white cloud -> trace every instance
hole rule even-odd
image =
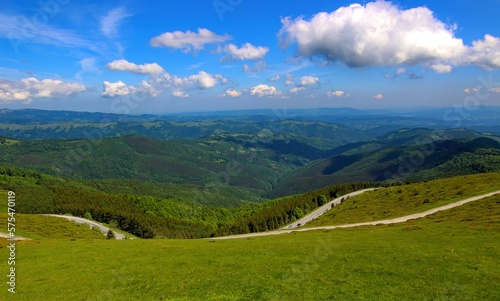
[[[286,74],[285,85],[295,85],[294,79],[294,75],[292,74]]]
[[[40,81],[32,77],[33,78],[22,79],[21,82],[25,85],[25,89],[28,90],[33,97],[66,97],[76,93],[79,93],[87,90],[86,86],[76,83],[65,83],[60,80],[45,79]]]
[[[101,94],[102,97],[110,98],[115,97],[122,96],[126,96],[138,90],[135,87],[126,85],[126,84],[121,81],[116,82],[112,82],[104,81],[103,84],[103,91]]]
[[[400,68],[402,67],[398,68],[396,72],[397,74],[401,74],[406,72],[406,69],[404,68]]]
[[[381,93],[378,94],[374,96],[373,95],[373,99],[375,99],[379,100],[384,98],[383,94],[379,94]]]
[[[466,88],[465,90],[464,88],[464,93],[465,93],[469,94],[474,92],[478,92],[478,89],[476,88]]]
[[[279,74],[269,79],[269,81],[273,82],[276,81],[280,80],[280,78],[281,78]]]
[[[224,94],[221,95],[221,97],[231,97],[233,98],[240,97],[242,94],[243,93],[234,89],[227,89]]]
[[[195,85],[200,89],[207,89],[215,87],[218,82],[224,83],[228,82],[226,81],[228,80],[221,75],[215,74],[217,75],[212,75],[204,71],[200,71],[198,74],[189,76],[189,78],[190,84]]]
[[[149,95],[153,97],[159,96],[158,95],[162,92],[161,91],[158,87],[155,86],[151,83],[143,80],[137,89],[138,91]]]
[[[259,84],[259,85],[252,88],[251,87],[250,93],[255,96],[262,97],[278,97],[282,96],[283,93],[275,88],[274,86],[270,86],[263,84]]]
[[[225,62],[225,61],[248,60],[259,60],[264,58],[264,56],[268,53],[269,49],[268,47],[264,47],[260,46],[256,47],[249,43],[247,43],[238,48],[236,45],[232,44],[225,45],[220,51],[228,54],[228,56],[222,58],[221,61]]]
[[[500,68],[500,38],[491,36],[493,35],[486,34],[483,40],[479,40],[473,41],[473,45],[470,50],[470,53],[467,59],[468,63],[476,65],[484,69],[489,70]]]
[[[301,17],[296,19],[282,18],[282,27],[278,35],[281,47],[287,47],[296,42],[298,54],[304,57],[321,57],[326,61],[340,61],[351,67],[411,65],[420,64],[431,67],[439,72],[448,72],[449,68],[443,66],[457,66],[473,64],[484,69],[500,68],[500,39],[487,34],[483,40],[474,41],[472,47],[464,45],[462,39],[455,37],[454,32],[456,25],[447,25],[436,18],[432,11],[425,7],[418,7],[404,10],[387,1],[368,2],[365,6],[358,4],[353,4],[347,7],[342,7],[331,13],[322,12],[315,15],[308,21]]]
[[[189,94],[182,90],[178,89],[174,89],[172,92],[172,96],[182,98],[186,98],[190,96]]]
[[[319,80],[319,78],[318,77],[306,76],[302,76],[300,80],[300,85],[303,86],[313,85],[317,83]]]
[[[88,57],[90,58],[85,58],[79,61],[78,63],[80,64],[82,71],[89,72],[98,70],[98,68],[96,65],[96,58],[92,57]]]
[[[479,89],[477,88],[466,88],[462,91],[465,93],[470,94],[479,92]],[[487,90],[489,92],[496,93],[500,93],[500,87],[492,87]]]
[[[109,70],[116,71],[127,71],[138,74],[147,74],[151,75],[158,74],[166,72],[161,66],[156,63],[152,63],[139,65],[129,62],[123,59],[119,60],[116,60],[107,64],[106,66]]]
[[[297,93],[301,91],[304,91],[305,89],[305,87],[295,87],[289,90],[291,91],[288,92],[293,93]]]
[[[164,47],[182,50],[183,52],[187,53],[191,51],[196,52],[203,49],[206,44],[221,43],[231,39],[230,35],[218,35],[207,29],[203,28],[199,28],[198,33],[190,31],[183,32],[179,31],[171,32],[167,32],[160,35],[152,38],[150,41],[151,46],[156,47]]]
[[[175,93],[171,94],[178,97],[190,96],[186,94],[181,95],[179,91],[185,91],[181,89],[192,87],[202,90],[214,88],[218,84],[222,85],[227,83],[228,79],[219,74],[210,74],[204,71],[200,71],[196,74],[194,74],[187,77],[179,77],[175,75],[172,75],[166,72],[158,75],[151,76],[146,83],[152,86],[146,90],[143,86],[141,90],[153,96],[154,96],[169,88],[173,89]]]
[[[262,71],[266,69],[267,67],[267,65],[265,61],[258,61],[258,62],[253,65],[253,66],[246,64],[243,65],[243,68],[244,72],[249,73],[257,73]]]
[[[107,37],[112,38],[118,36],[118,28],[124,18],[131,16],[123,7],[119,7],[108,12],[108,14],[100,19],[100,31]]]
[[[63,98],[75,94],[86,91],[86,87],[78,83],[64,82],[60,80],[47,79],[39,80],[33,77],[30,77],[16,81],[4,80],[0,79],[0,101],[10,102],[11,101],[22,101],[29,104],[34,98]]]
[[[183,89],[190,87],[194,87],[201,90],[213,88],[218,84],[226,84],[228,79],[219,74],[210,74],[202,70],[196,74],[186,77],[179,77],[163,71],[163,73],[157,74],[151,74],[147,81],[144,80],[136,86],[128,85],[121,81],[115,82],[103,81],[104,90],[101,95],[103,97],[113,97],[126,96],[135,93],[143,93],[153,97],[157,96],[161,93],[168,89],[172,89],[172,95],[178,97],[188,97],[189,95]],[[152,64],[138,65],[129,63],[125,61],[127,64],[114,64],[112,67],[122,68],[119,70],[135,71],[139,72],[137,68],[142,67],[141,71],[155,73],[156,68],[150,68],[144,67]]]
[[[441,64],[436,64],[429,66],[438,73],[448,73],[452,72],[453,68],[451,65]]]
[[[327,91],[326,94],[328,97],[345,97],[343,96],[348,97],[349,95],[350,94],[346,94],[344,91],[338,90],[334,91]]]
[[[0,101],[6,102],[17,101],[22,101],[26,103],[31,103],[30,92],[26,91],[21,82],[16,82],[5,80],[0,79]]]

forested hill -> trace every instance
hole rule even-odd
[[[0,138],[0,164],[33,169],[52,175],[90,180],[129,180],[180,185],[191,185],[193,190],[221,186],[225,194],[220,203],[231,206],[261,198],[276,197],[305,192],[330,185],[343,183],[393,180],[395,175],[406,180],[441,177],[458,173],[463,174],[497,170],[498,150],[495,140],[469,140],[484,137],[498,138],[498,137],[465,129],[438,130],[422,129],[399,130],[362,142],[349,143],[328,149],[320,148],[324,143],[336,145],[333,139],[347,140],[334,131],[330,142],[325,142],[314,135],[313,124],[290,121],[285,123],[290,127],[300,127],[304,137],[286,133],[281,134],[269,132],[251,133],[231,133],[223,132],[198,139],[162,140],[132,135],[113,138],[74,140],[19,140],[8,138]],[[414,153],[434,147],[433,153],[424,153],[423,163],[413,168],[417,171],[407,176],[397,171]],[[206,203],[216,202],[216,197],[208,197]],[[478,164],[473,165],[465,163],[474,159]],[[234,194],[234,200],[229,202],[230,194]],[[126,190],[126,185],[117,185]],[[447,171],[450,164],[455,167]],[[183,195],[188,188],[184,186]],[[330,124],[332,131],[336,127]]]
[[[344,154],[337,155],[327,159],[313,162],[293,172],[279,182],[273,192],[273,196],[280,196],[292,193],[301,193],[329,185],[349,182],[364,181],[419,181],[466,174],[500,171],[500,143],[496,140],[483,137],[470,140],[438,140],[425,144],[389,147],[365,151],[348,149]]]

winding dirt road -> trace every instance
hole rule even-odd
[[[96,222],[86,219],[78,217],[62,215],[45,214],[41,214],[41,215],[46,216],[56,217],[60,218],[64,218],[68,220],[76,222],[78,224],[85,224],[89,225],[90,228],[96,227],[99,229],[101,233],[106,234],[110,229]],[[21,236],[10,237],[10,235],[6,233],[0,232],[0,237],[19,241],[22,240],[31,240],[30,238],[20,237]],[[117,232],[113,231],[116,240],[121,240],[125,239],[125,235],[122,234]]]
[[[451,209],[467,203],[472,202],[499,194],[500,194],[500,190],[496,191],[474,197],[467,198],[454,203],[431,209],[423,212],[400,217],[389,219],[375,221],[341,225],[333,226],[328,226],[308,228],[302,228],[290,230],[283,230],[264,232],[235,235],[213,238],[209,238],[212,240],[233,239],[254,237],[274,235],[296,232],[300,232],[318,230],[325,230],[341,228],[350,228],[354,227],[386,224],[393,224],[405,222],[411,220],[425,217],[434,213]]]
[[[395,218],[368,222],[332,226],[328,226],[308,228],[295,228],[289,229],[288,226],[283,230],[236,235],[212,238],[209,239],[213,240],[234,239],[264,236],[284,234],[286,233],[310,231],[317,230],[325,230],[341,228],[350,228],[354,227],[386,224],[391,224],[402,223],[411,220],[425,217],[434,213],[447,210],[472,202],[499,194],[500,194],[500,190],[481,195],[464,199],[453,203],[428,210],[423,212]],[[300,220],[292,224],[292,226],[297,224],[302,221],[305,223],[322,214],[331,208],[332,204],[338,204],[341,199],[349,195],[354,196],[373,189],[366,189],[349,194],[336,199],[323,206],[325,210],[318,210],[312,213]],[[110,229],[95,222],[85,219],[77,217],[60,215],[47,215],[61,218],[65,218],[80,223],[85,223],[89,225],[96,226],[104,233]],[[124,239],[125,235],[115,232],[114,233],[116,239]],[[28,238],[15,236],[14,240],[31,240]],[[0,232],[0,237],[7,238],[11,238],[8,234]]]
[[[101,233],[106,234],[110,229],[94,221],[83,218],[72,216],[61,215],[49,214],[43,214],[41,215],[68,219],[68,220],[76,222],[78,224],[87,224],[91,228],[97,227],[101,232]],[[115,238],[115,239],[120,240],[125,239],[125,235],[121,234],[117,232],[113,231]]]
[[[349,193],[339,197],[332,200],[326,204],[318,208],[314,211],[307,215],[301,218],[301,219],[282,228],[283,230],[297,227],[302,226],[316,218],[322,215],[332,208],[340,204],[344,200],[351,197],[361,194],[365,192],[379,189],[381,188],[370,188],[368,189],[361,190]]]

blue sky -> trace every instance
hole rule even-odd
[[[498,23],[500,0],[456,1],[451,4],[444,1],[281,1],[242,0],[158,1],[108,1],[43,0],[39,1],[3,1],[0,16],[0,107],[97,111],[132,114],[267,108],[351,107],[365,109],[440,107],[475,105],[500,105],[500,27]]]

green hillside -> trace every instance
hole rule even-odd
[[[363,152],[359,151],[352,154],[344,154],[335,156],[328,159],[315,161],[293,172],[280,181],[273,192],[274,197],[291,193],[300,193],[334,184],[357,181],[414,181],[466,174],[500,171],[500,143],[493,139],[483,137],[470,140],[439,140],[429,144],[390,147],[367,151]]]
[[[106,239],[100,231],[90,229],[88,225],[80,225],[74,222],[61,218],[46,216],[42,216],[30,214],[15,214],[16,222],[17,226],[16,233],[17,236],[25,237],[37,240],[44,240],[48,239],[53,240],[82,240],[92,240]],[[5,212],[0,214],[0,219],[6,220],[8,216]],[[6,224],[0,229],[0,232],[7,233]]]
[[[469,197],[487,193],[493,191],[500,190],[500,172],[489,173],[454,177],[395,186],[386,187],[375,191],[366,192],[360,195],[346,199],[344,202],[328,211],[323,215],[305,225],[305,227],[310,227],[345,224],[374,221],[388,219],[426,211],[427,210],[445,205]]]
[[[44,240],[33,242],[18,242],[18,263],[19,285],[15,300],[36,300],[49,295],[51,300],[250,300],[481,300],[487,301],[500,299],[500,295],[497,289],[500,233],[499,195],[424,218],[397,225],[305,232],[247,239],[221,241],[199,240],[139,240],[132,241],[96,240],[90,241]],[[7,258],[7,249],[0,249],[0,256]],[[12,298],[3,290],[0,298]],[[5,246],[5,240],[0,239],[0,243]]]
[[[287,154],[286,159],[280,151],[267,148],[261,144],[249,142],[245,140],[232,140],[213,136],[200,140],[165,141],[136,136],[126,136],[126,137],[91,140],[53,141],[20,141],[14,144],[0,146],[0,164],[25,167],[38,170],[44,173],[60,176],[87,179],[131,179],[176,184],[187,184],[201,186],[223,184],[245,188],[248,194],[258,195],[270,190],[274,184],[285,174],[308,162],[308,159],[296,154]]]
[[[143,238],[197,238],[218,235],[253,232],[276,229],[324,204],[328,199],[345,193],[368,187],[378,186],[376,183],[365,183],[347,184],[330,187],[309,193],[261,203],[249,202],[231,209],[198,203],[193,196],[180,197],[178,191],[172,192],[176,197],[169,197],[160,193],[161,189],[166,187],[157,184],[133,181],[81,181],[55,177],[28,170],[0,166],[0,188],[16,191],[16,209],[18,213],[33,214],[69,214],[82,217],[88,214],[97,221],[113,225],[117,228]],[[208,197],[209,193],[199,191]],[[121,191],[125,186],[128,190]],[[150,191],[146,188],[157,189]]]

